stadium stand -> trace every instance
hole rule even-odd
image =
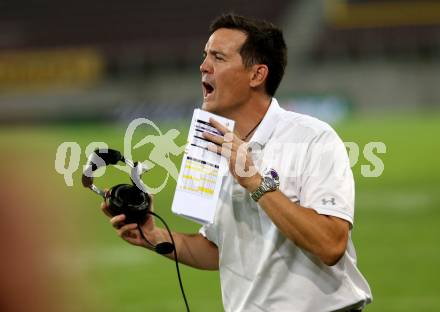
[[[428,0],[362,0],[294,1],[280,0],[255,2],[250,0],[208,2],[199,0],[167,1],[137,1],[123,2],[112,0],[80,1],[72,2],[48,0],[30,2],[19,0],[0,2],[0,123],[58,120],[129,120],[134,117],[147,116],[154,118],[186,118],[200,101],[200,80],[198,67],[210,20],[221,13],[230,11],[271,21],[283,27],[289,50],[289,62],[285,77],[277,95],[282,103],[289,102],[299,94],[319,98],[326,97],[353,104],[356,111],[368,112],[378,110],[430,110],[439,108],[440,98],[440,24],[440,1]]]

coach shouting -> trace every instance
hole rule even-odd
[[[230,175],[224,178],[218,207],[213,224],[203,226],[197,234],[173,233],[179,261],[196,268],[220,271],[223,304],[226,311],[312,311],[361,311],[372,299],[368,284],[356,266],[356,254],[351,238],[354,213],[354,183],[349,161],[343,142],[329,125],[314,118],[282,109],[273,97],[283,76],[286,65],[286,46],[281,31],[272,24],[235,15],[229,14],[218,17],[211,25],[209,38],[205,46],[203,62],[200,66],[203,94],[203,109],[236,121],[236,131],[232,134],[214,119],[210,121],[224,136],[204,134],[206,139],[213,142],[211,149],[228,156],[230,163]],[[124,224],[124,215],[119,215],[110,220],[122,238],[132,244],[150,248],[141,238],[135,224]],[[149,241],[156,243],[168,240],[168,234],[149,219],[142,229]],[[228,144],[223,144],[229,135]]]

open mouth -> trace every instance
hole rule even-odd
[[[214,87],[211,83],[204,81],[202,83],[203,88],[203,92],[204,98],[208,97],[210,95],[214,92],[215,88]]]

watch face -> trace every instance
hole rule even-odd
[[[280,182],[278,173],[273,169],[267,169],[266,171],[265,169],[263,176],[263,180],[260,186],[255,192],[251,194],[251,196],[253,200],[258,202],[258,201],[264,193],[274,191],[278,189]]]
[[[273,169],[268,169],[267,171],[266,169],[264,176],[265,176],[264,181],[265,179],[265,184],[268,186],[269,190],[274,190],[278,188],[279,186],[279,176],[277,172]]]
[[[276,189],[277,187],[277,185],[274,179],[268,176],[264,178],[264,183],[267,189],[267,191],[272,191]]]

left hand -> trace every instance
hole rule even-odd
[[[225,157],[229,162],[229,168],[231,173],[238,183],[249,191],[252,192],[256,190],[259,186],[262,178],[255,167],[251,156],[248,152],[248,143],[243,141],[239,137],[213,118],[210,118],[209,123],[222,134],[221,136],[212,134],[208,132],[203,133],[204,138],[214,143],[208,145],[208,149],[213,152],[220,154]]]

